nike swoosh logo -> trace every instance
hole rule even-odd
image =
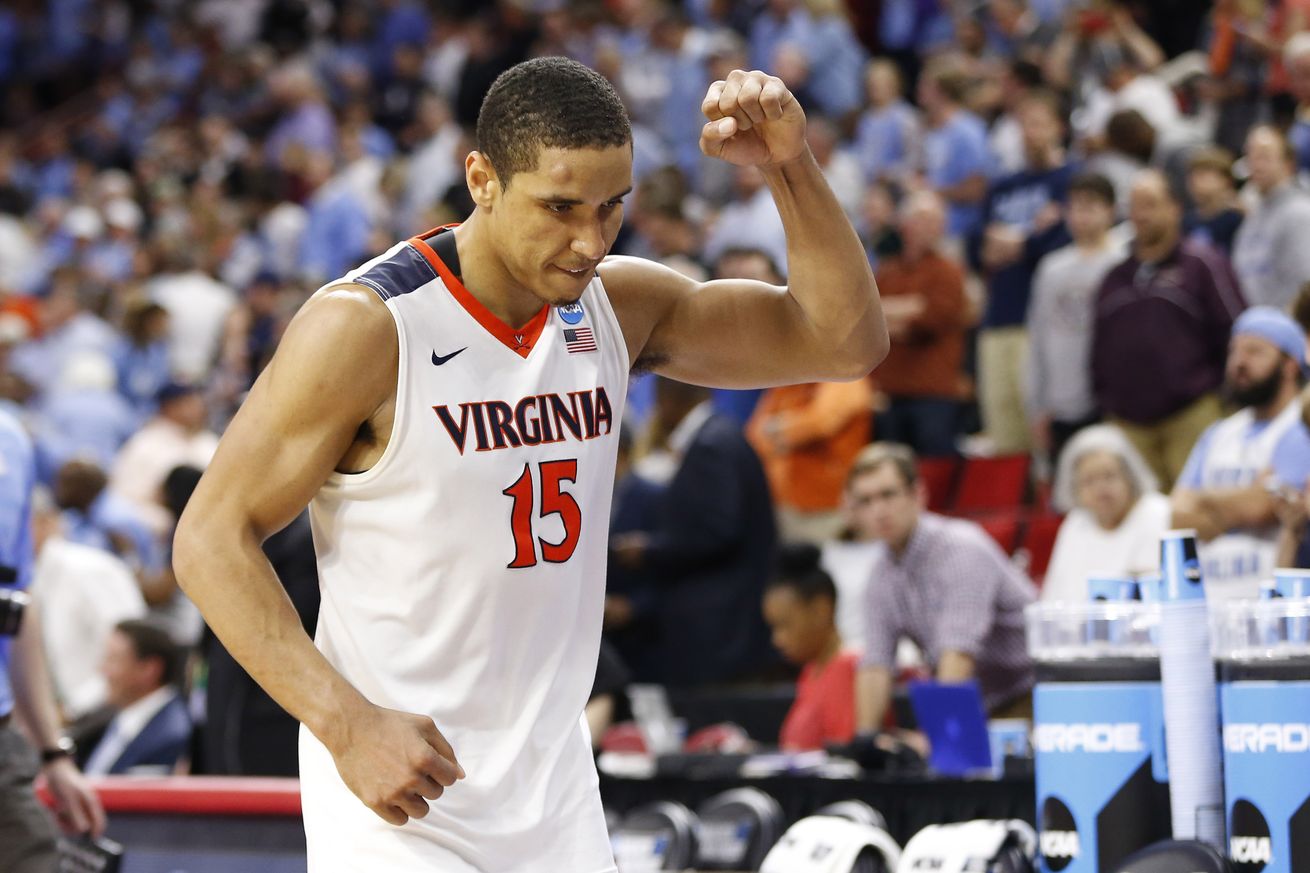
[[[440,366],[446,363],[467,349],[466,347],[440,357],[434,350],[431,359],[433,365]]]

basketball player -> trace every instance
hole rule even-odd
[[[787,230],[792,283],[786,289],[748,281],[693,282],[651,261],[606,257],[622,222],[623,197],[632,189],[632,141],[625,108],[603,77],[572,61],[545,57],[504,72],[485,97],[465,176],[476,210],[463,224],[403,242],[319,291],[293,320],[272,362],[231,424],[178,529],[174,552],[178,578],[224,644],[273,697],[303,724],[300,757],[310,871],[605,873],[614,869],[582,713],[594,674],[601,628],[610,495],[626,382],[633,366],[703,385],[738,387],[862,377],[885,355],[888,342],[875,286],[861,245],[806,147],[804,111],[778,78],[738,71],[708,88],[701,146],[708,155],[763,169]],[[306,635],[259,547],[309,503],[324,595],[315,644]]]

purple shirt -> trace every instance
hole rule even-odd
[[[935,668],[945,650],[970,655],[975,661],[977,678],[988,710],[1009,702],[1033,686],[1033,664],[1027,652],[1023,609],[1037,597],[1033,584],[1009,560],[992,539],[974,522],[923,512],[903,554],[899,558],[884,544],[879,545],[865,594],[866,640],[862,666],[893,668],[896,646],[903,636],[912,640]]]
[[[1092,352],[1093,391],[1103,412],[1137,425],[1155,424],[1189,405],[1222,383],[1232,323],[1246,305],[1227,260],[1211,248],[1183,243],[1159,263],[1145,263],[1132,254],[1106,276],[1097,295]]]

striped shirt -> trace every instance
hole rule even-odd
[[[893,668],[897,643],[905,636],[918,645],[931,665],[936,665],[945,651],[955,651],[972,657],[986,706],[991,709],[1015,698],[1033,686],[1033,670],[1026,646],[1022,609],[1036,598],[1035,588],[977,523],[923,512],[903,554],[898,557],[884,544],[880,544],[865,594],[865,649],[861,666]]]

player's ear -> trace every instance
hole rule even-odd
[[[475,150],[469,153],[466,159],[466,183],[471,196],[477,206],[484,208],[490,208],[501,191],[501,186],[495,168],[483,153]]]

